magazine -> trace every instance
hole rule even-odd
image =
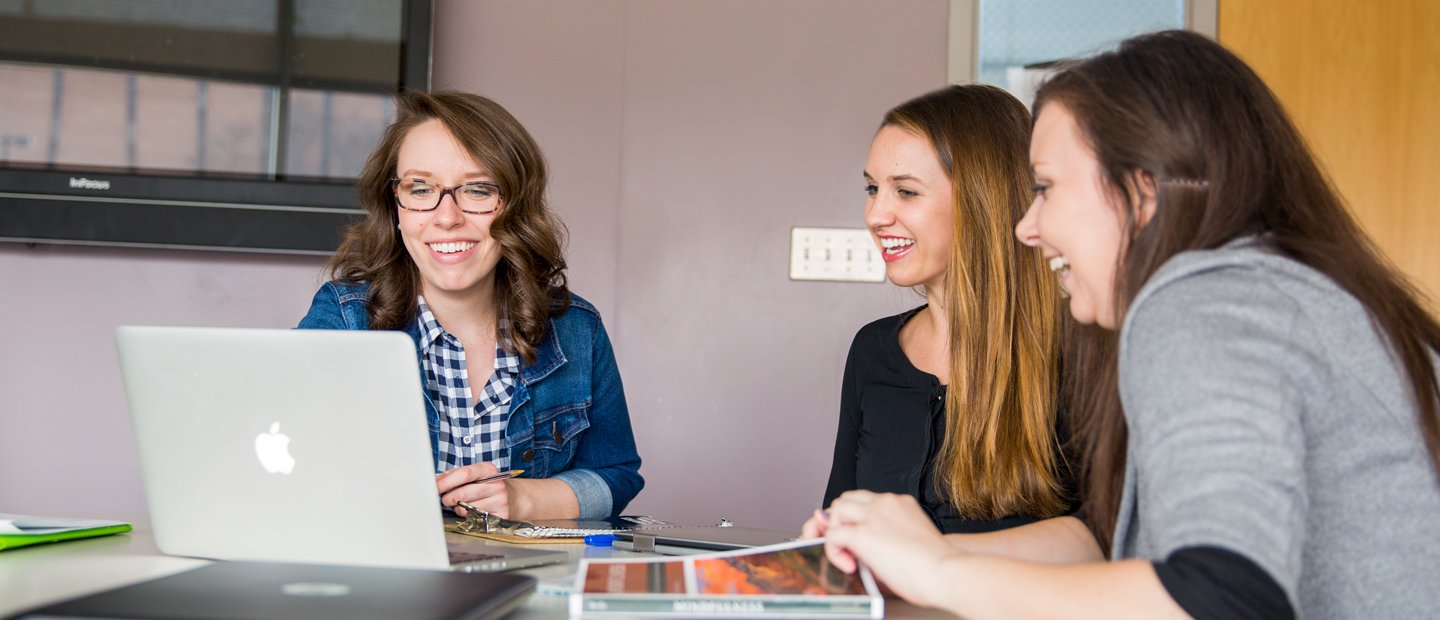
[[[581,560],[569,603],[571,618],[643,617],[668,617],[875,618],[883,618],[883,601],[868,570],[863,567],[848,575],[830,563],[824,555],[823,538],[732,551],[674,557]]]

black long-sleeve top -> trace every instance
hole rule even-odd
[[[1009,528],[1041,520],[1034,515],[1014,514],[994,520],[961,517],[936,486],[934,479],[935,460],[947,429],[944,412],[946,387],[934,376],[915,367],[900,348],[899,333],[902,325],[920,311],[924,306],[867,324],[856,334],[847,359],[842,386],[840,416],[832,467],[824,499],[826,507],[843,492],[856,489],[914,495],[943,533],[973,533]],[[1067,495],[1075,496],[1066,476]]]

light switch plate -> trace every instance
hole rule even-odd
[[[868,230],[863,228],[841,228],[793,227],[791,241],[790,280],[801,280],[871,282],[882,282],[886,279],[884,264]]]

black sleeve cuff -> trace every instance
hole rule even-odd
[[[1243,555],[1219,547],[1201,546],[1177,550],[1164,560],[1153,563],[1156,573],[1168,593],[1184,611],[1197,620],[1242,618],[1246,619],[1295,618],[1295,613],[1284,591],[1274,579],[1258,565]]]

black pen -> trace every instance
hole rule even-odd
[[[526,471],[523,469],[515,469],[498,473],[475,480],[471,481],[465,484],[470,484],[488,482],[516,477],[523,474]]]
[[[512,478],[522,474],[526,471],[522,469],[515,469],[497,473],[489,476],[467,482],[453,488],[441,494],[450,492],[470,484],[484,483]]]

